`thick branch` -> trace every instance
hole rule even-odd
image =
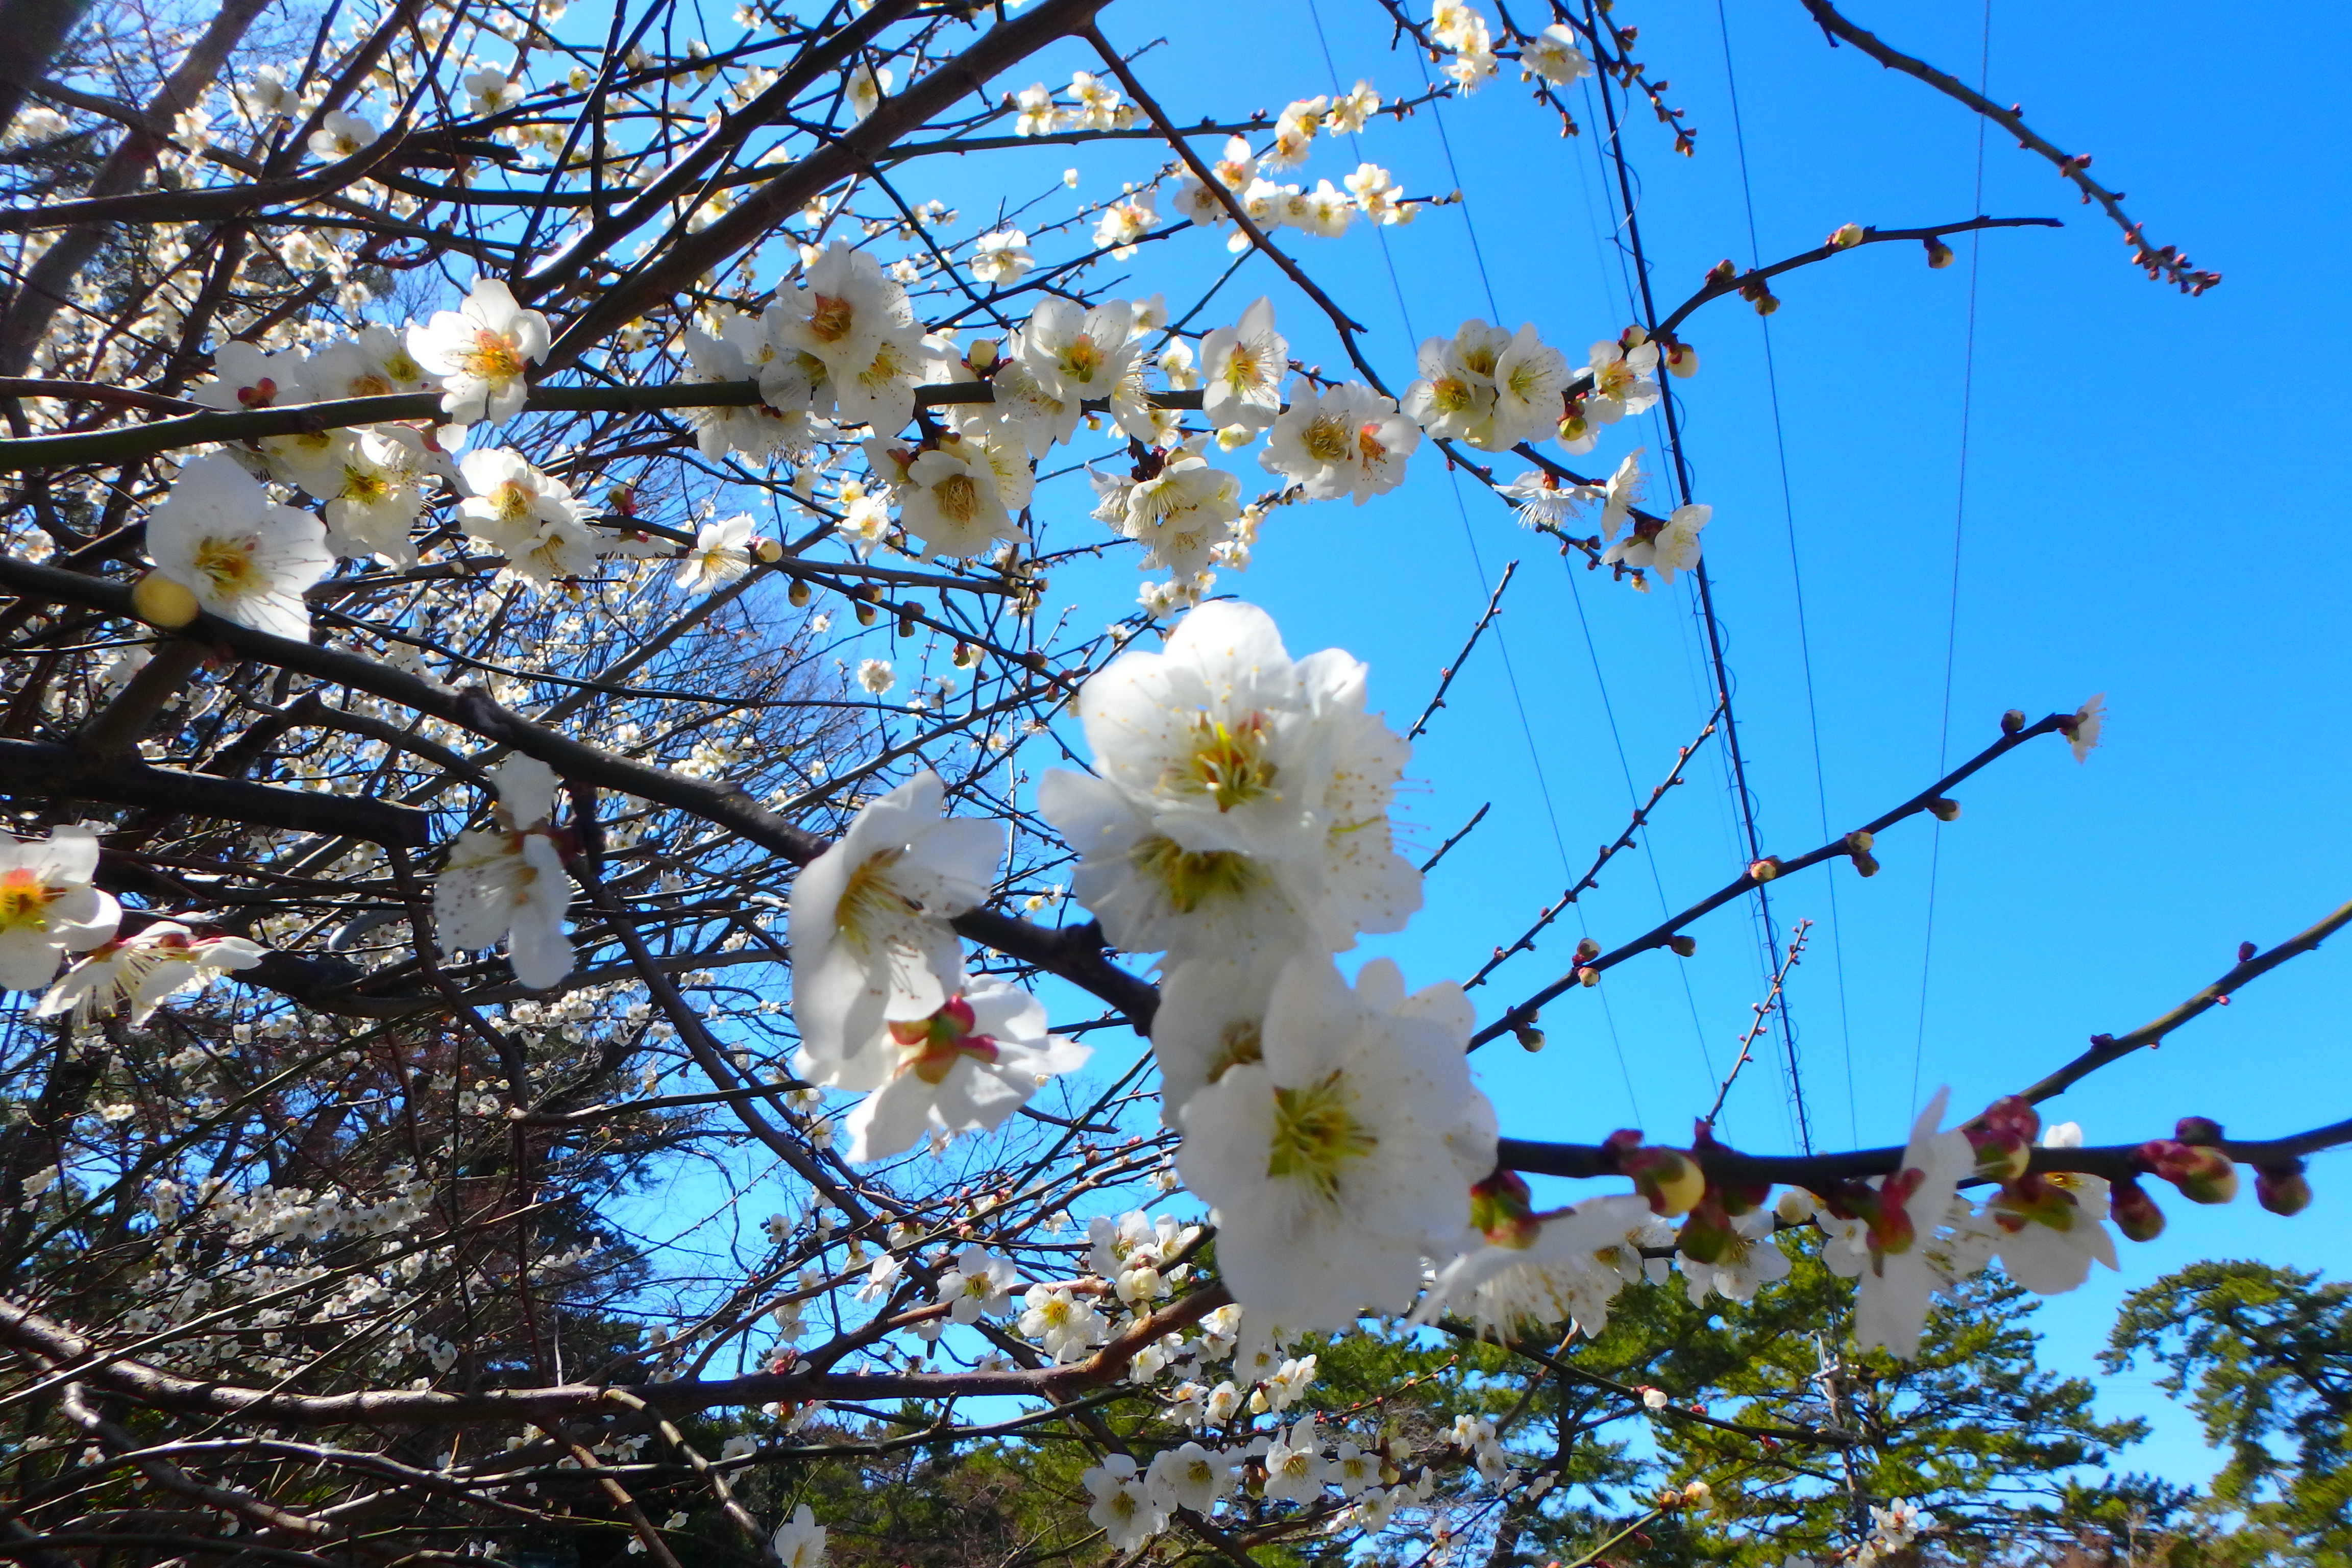
[[[127,758],[100,758],[65,746],[0,739],[0,796],[65,798],[162,809],[185,815],[332,836],[355,837],[387,846],[421,847],[430,841],[431,814],[375,800],[245,783],[203,773],[155,767]]]

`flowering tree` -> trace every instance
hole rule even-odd
[[[1937,1292],[1967,1294],[1995,1258],[2017,1289],[2054,1294],[2163,1224],[2147,1183],[2226,1203],[2244,1164],[2273,1210],[2306,1201],[2300,1156],[2352,1139],[2352,1123],[2248,1144],[2194,1117],[2153,1141],[2093,1148],[2033,1108],[2320,942],[2352,905],[1988,1108],[1931,1100],[1899,1146],[1767,1158],[1693,1138],[1507,1124],[1473,1082],[1473,1056],[1622,963],[1692,950],[1702,917],[1833,860],[1870,875],[1882,835],[2021,747],[2097,743],[2099,700],[2029,721],[1862,826],[1801,854],[1766,855],[1655,928],[1559,959],[1559,978],[1481,1021],[1463,988],[1343,956],[1412,919],[1423,882],[1389,822],[1414,736],[1366,708],[1366,668],[1340,649],[1294,656],[1270,616],[1231,595],[1270,514],[1391,491],[1412,464],[1453,464],[1608,582],[1712,605],[1669,383],[1699,392],[1696,322],[1851,250],[2048,220],[1975,216],[1927,228],[1840,227],[1821,247],[1744,271],[1727,262],[1630,325],[1467,322],[1382,365],[1314,263],[1350,226],[1404,227],[1432,202],[1352,151],[1433,99],[1517,91],[1568,132],[1595,105],[1623,174],[1637,100],[1685,153],[1693,134],[1607,8],[1383,10],[1376,24],[1438,72],[1402,101],[1371,86],[1181,124],[1144,78],[1143,19],[1094,0],[835,5],[808,21],[751,0],[724,27],[667,0],[591,15],[468,0],[278,12],[235,0],[216,13],[44,16],[5,100],[16,248],[0,355],[7,406],[0,940],[11,1120],[0,1137],[0,1337],[16,1475],[0,1553],[27,1561],[520,1562],[536,1549],[814,1566],[851,1519],[824,1467],[897,1455],[1034,1452],[1058,1495],[1057,1551],[1223,1556],[1321,1537],[1412,1559],[1581,1508],[1597,1552],[1731,1485],[1756,1457],[1861,1443],[1837,1401],[1761,1373],[1736,1423],[1578,1363],[1624,1289],[1744,1302],[1801,1262],[1852,1280],[1854,1349],[1912,1357]],[[1347,1334],[1420,1352],[1452,1337],[1579,1399],[1562,1423],[1696,1422],[1688,1481],[1629,1510],[1601,1500],[1628,1474],[1512,1445],[1530,1405],[1434,1405],[1403,1372],[1342,1408],[1307,1396]],[[2109,213],[2148,274],[2196,294],[2219,279],[2149,242],[2077,157],[1946,75],[1806,0],[1823,30],[1994,119]],[[1758,1492],[1756,1521],[1814,1520],[1788,1544],[1865,1563],[1936,1538],[1911,1501],[1860,1492],[1808,1512],[1800,1467]],[[1064,220],[985,155],[1083,142],[1132,154],[1126,188]],[[1099,631],[1052,587],[1107,552],[1142,566],[1142,593]],[[1669,437],[1663,500],[1636,453],[1586,466],[1612,424],[1655,410]],[[1649,826],[1645,809],[1569,893],[1501,954],[1556,946],[1555,917]],[[1602,1182],[1597,1195],[1539,1210],[1526,1176]],[[1179,281],[1140,299],[1118,282],[1137,257]],[[1150,1049],[1116,1072],[1094,1058],[1129,1032]],[[1712,734],[1736,735],[1719,658]]]

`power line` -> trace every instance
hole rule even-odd
[[[1810,656],[1810,637],[1783,419],[1769,319],[1759,316],[1791,568],[1801,657],[1822,840],[1830,837],[1815,678]],[[1837,906],[1837,866],[1824,866],[1830,910],[1831,942],[1837,988],[1843,1074],[1847,1093],[1851,1141],[1859,1143],[1858,1124],[1846,978],[1843,962],[1842,927]],[[1752,188],[1726,8],[1722,0],[1716,1],[1724,51],[1727,89],[1753,267],[1762,266]],[[1795,1027],[1783,1008],[1782,1028],[1787,1049],[1786,1075],[1793,1089],[1799,1071]]]
[[[1969,445],[1981,235],[1971,235],[1954,525],[1942,706],[1938,734],[1938,776],[1948,765],[1958,613]],[[1910,1108],[1915,1112],[1918,1107],[1931,969],[1936,901],[1939,872],[1941,820],[1932,835]],[[1981,214],[1984,170],[1985,121],[1978,118],[1972,211]],[[1984,0],[1980,36],[1979,95],[1989,80],[1990,0]]]
[[[1723,708],[1726,742],[1749,861],[1764,857],[1732,703],[1732,685],[1723,650],[1723,635],[1704,557],[1693,565],[1692,574],[1704,622],[1717,700]],[[1618,117],[1604,73],[1598,75],[1600,99],[1608,130],[1608,154],[1615,171],[1645,330],[1654,330],[1657,318]],[[1665,425],[1675,489],[1683,505],[1692,499],[1689,474],[1672,391],[1664,389],[1658,404]],[[1813,1152],[1810,1116],[1800,1079],[1791,1079],[1799,1145],[1805,1153]],[[1753,889],[1769,952],[1778,952],[1780,939],[1764,885]],[[1591,0],[1585,2],[1587,30],[1599,48],[1600,25]]]

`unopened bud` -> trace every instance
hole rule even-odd
[[[1881,868],[1874,857],[1867,853],[1857,853],[1852,857],[1852,863],[1857,874],[1864,878],[1874,877]]]
[[[2113,1184],[2110,1194],[2110,1213],[2118,1228],[2127,1238],[2137,1242],[2147,1242],[2156,1239],[2165,1228],[2165,1218],[2160,1209],[2133,1176]]]
[[[1961,814],[1961,808],[1958,803],[1947,797],[1938,796],[1927,803],[1927,810],[1941,822],[1949,823],[1958,820]]]
[[[2011,709],[2003,713],[2000,721],[2000,731],[2007,735],[2015,735],[2023,729],[2026,721],[2025,715],[2021,710]]]
[[[2292,1215],[2299,1213],[2310,1204],[2313,1195],[2311,1187],[2304,1173],[2305,1163],[2299,1158],[2287,1163],[2257,1167],[2255,1187],[2258,1202],[2264,1210],[2282,1215]]]
[[[1776,1201],[1774,1210],[1777,1219],[1784,1225],[1796,1226],[1814,1217],[1818,1205],[1813,1194],[1802,1188],[1792,1187],[1782,1190]]]
[[[1694,377],[1698,367],[1698,357],[1695,349],[1686,343],[1676,342],[1666,348],[1664,356],[1665,367],[1670,374],[1679,378]]]
[[[1580,939],[1575,950],[1575,958],[1579,964],[1582,964],[1600,955],[1601,949],[1597,942],[1588,936]]]
[[[978,664],[982,651],[976,645],[959,641],[951,651],[951,663],[958,668],[967,668]]]
[[[1925,242],[1927,262],[1931,268],[1940,269],[1950,266],[1955,258],[1951,248],[1939,238],[1930,237]]]
[[[899,617],[897,627],[897,635],[900,637],[910,637],[915,635],[919,625],[912,614],[906,614]]]
[[[1855,830],[1847,836],[1845,840],[1852,852],[1867,853],[1874,847],[1874,836],[1867,830]]]
[[[1594,987],[1598,984],[1601,975],[1598,970],[1590,966],[1582,966],[1575,971],[1576,979],[1580,985],[1587,988]]]
[[[1729,1222],[1718,1205],[1703,1202],[1693,1208],[1676,1236],[1675,1246],[1678,1251],[1702,1264],[1714,1264],[1731,1251],[1735,1238]]]
[[[1768,290],[1761,290],[1754,301],[1754,307],[1759,317],[1768,317],[1775,313],[1780,307],[1781,301]]]
[[[871,604],[861,601],[855,605],[855,613],[859,625],[869,626],[873,625],[877,618],[877,611]]]
[[[1691,1507],[1704,1507],[1711,1499],[1711,1489],[1704,1480],[1693,1480],[1683,1489],[1683,1498],[1685,1504]]]
[[[1522,1248],[1531,1246],[1540,1232],[1540,1223],[1533,1217],[1530,1188],[1514,1171],[1499,1170],[1469,1187],[1471,1224],[1496,1246]]]
[[[1669,938],[1667,944],[1678,956],[1686,957],[1694,956],[1696,951],[1696,939],[1685,934],[1677,934]]]
[[[1825,243],[1829,247],[1839,249],[1849,248],[1863,243],[1865,236],[1863,226],[1856,223],[1848,222],[1833,231],[1827,237]]]
[[[1707,282],[1717,285],[1727,283],[1738,275],[1738,269],[1731,259],[1724,258],[1708,270]]]
[[[1620,1152],[1619,1166],[1634,1183],[1637,1189],[1649,1202],[1654,1213],[1664,1217],[1675,1217],[1690,1212],[1706,1194],[1706,1180],[1697,1163],[1675,1149],[1641,1147]]]
[[[2257,944],[2252,942],[2242,942],[2238,948],[2238,963],[2244,963],[2254,958],[2258,951]]]
[[[773,563],[782,559],[782,550],[781,542],[773,539],[762,538],[756,542],[753,548],[755,555],[761,563]]]
[[[131,588],[131,600],[133,612],[141,620],[160,628],[175,631],[193,623],[201,612],[201,605],[190,588],[155,571],[150,571],[136,581]]]
[[[1649,341],[1647,330],[1636,323],[1627,326],[1621,334],[1620,342],[1622,349],[1629,352]]]
[[[2176,1139],[2184,1143],[2210,1146],[2218,1145],[2223,1142],[2223,1132],[2221,1125],[2209,1118],[2192,1115],[2179,1119],[2176,1124]]]
[[[812,596],[812,590],[805,581],[795,579],[791,584],[788,590],[788,600],[793,606],[803,606],[809,603]]]
[[[2178,1140],[2156,1140],[2140,1146],[2139,1158],[2148,1170],[2170,1183],[2192,1202],[2218,1205],[2230,1203],[2237,1194],[2238,1181],[2235,1166],[2225,1153],[2206,1144]]]
[[[1748,864],[1748,876],[1758,883],[1767,882],[1777,878],[1781,872],[1782,865],[1778,857],[1766,857]]]
[[[1516,1038],[1522,1049],[1531,1054],[1539,1052],[1545,1046],[1545,1036],[1539,1029],[1528,1026],[1519,1026],[1515,1030]]]
[[[983,339],[973,342],[967,355],[967,363],[975,373],[985,374],[996,363],[999,353],[998,346],[994,340]]]

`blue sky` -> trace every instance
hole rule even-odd
[[[1735,300],[1689,324],[1704,369],[1678,386],[1764,843],[1794,853],[1878,814],[1991,739],[2004,708],[2038,715],[2106,692],[2108,742],[2079,767],[2054,739],[2023,749],[1962,789],[1958,823],[1908,822],[1882,837],[1877,878],[1813,872],[1774,886],[1777,914],[1820,922],[1790,991],[1806,1101],[1824,1145],[1898,1141],[1917,1093],[1948,1082],[1968,1110],[2173,1004],[2227,967],[2241,939],[2274,942],[2352,896],[2341,803],[2345,552],[2331,494],[2343,415],[2346,100],[2330,69],[2352,27],[2339,11],[2263,6],[2232,19],[2237,38],[2297,40],[2264,56],[2261,85],[2221,78],[2209,16],[2175,4],[1991,8],[1989,90],[2122,189],[2150,234],[2227,275],[2221,289],[2192,301],[2140,277],[2105,219],[1996,131],[1984,144],[1982,211],[2065,221],[1982,241],[1970,356],[1969,243],[1939,272],[1912,246],[1871,247],[1785,279],[1770,331],[1779,425],[1759,319]],[[1219,584],[1275,612],[1295,653],[1337,643],[1372,664],[1374,699],[1402,728],[1426,700],[1507,562],[1521,563],[1500,619],[1417,752],[1403,811],[1424,854],[1487,801],[1494,810],[1430,879],[1427,908],[1404,935],[1379,942],[1416,984],[1465,975],[1561,890],[1697,731],[1712,704],[1697,623],[1682,591],[1643,596],[1567,566],[1477,487],[1424,461],[1404,489],[1369,505],[1291,508],[1268,521],[1253,569]],[[1796,3],[1621,6],[1699,136],[1688,162],[1636,115],[1642,224],[1662,302],[1682,299],[1723,256],[1769,259],[1813,246],[1842,222],[1909,227],[1976,211],[1976,122],[1954,104],[1822,38]],[[1632,320],[1592,133],[1563,141],[1511,82],[1498,80],[1470,102],[1368,132],[1362,149],[1417,194],[1465,193],[1408,228],[1297,244],[1402,385],[1412,339],[1496,308],[1575,353]],[[1586,1141],[1629,1123],[1671,1138],[1706,1106],[1764,982],[1753,922],[1729,909],[1696,926],[1697,956],[1640,959],[1548,1010],[1542,1055],[1493,1047],[1478,1065],[1511,1134]],[[2248,1134],[2281,1133],[2343,1115],[2342,944],[2290,966],[2152,1054],[2116,1066],[2047,1108],[2103,1142],[2155,1136],[2191,1111]],[[1560,973],[1582,920],[1609,946],[1734,875],[1744,858],[1719,751],[1711,751],[1600,889],[1476,995],[1486,1016]],[[2244,1255],[2347,1271],[2339,1161],[2318,1163],[2315,1207],[2296,1221],[2172,1204],[2168,1234],[2043,1315],[2051,1365],[2085,1373],[2124,1289],[2200,1256]],[[1204,8],[1150,57],[1150,78],[1178,122],[1331,89],[1306,0]],[[1399,96],[1419,81],[1371,7],[1318,0],[1337,75]],[[1855,7],[1898,46],[1973,76],[1981,10]],[[2160,1435],[2126,1462],[2200,1479],[2209,1458],[2142,1374],[2102,1381],[2106,1409],[2156,1417]],[[1768,1055],[1734,1089],[1723,1130],[1759,1152],[1794,1148],[1784,1069]],[[1306,302],[1254,262],[1226,298],[1273,293],[1299,358],[1339,363]],[[1088,198],[1150,172],[1146,151],[1038,149],[1041,174],[1077,162]],[[1141,289],[1210,264],[1209,240],[1138,259]],[[1136,580],[1119,562],[1067,580],[1111,614]],[[1123,47],[1148,42],[1168,14],[1114,5],[1103,26]],[[1583,463],[1600,472],[1660,432],[1622,424]],[[1333,143],[1305,172],[1339,179],[1354,159]],[[1971,377],[1965,511],[1960,506],[1963,382]]]

